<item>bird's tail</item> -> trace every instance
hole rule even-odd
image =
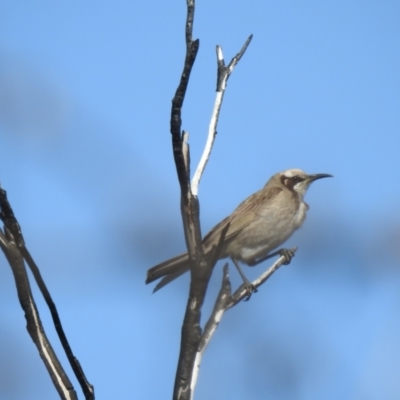
[[[164,278],[154,287],[153,293],[160,289],[189,270],[189,257],[187,253],[185,253],[180,255],[163,262],[149,269],[147,272],[146,284],[150,283],[162,277]]]

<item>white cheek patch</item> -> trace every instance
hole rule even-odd
[[[304,194],[307,188],[307,186],[305,180],[294,185],[293,188],[297,193]]]

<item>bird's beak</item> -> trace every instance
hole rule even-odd
[[[314,181],[322,178],[333,177],[333,175],[321,173],[322,174],[316,174],[310,175],[308,176],[308,180],[310,183]]]

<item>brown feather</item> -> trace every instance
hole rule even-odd
[[[262,208],[265,203],[279,194],[284,189],[277,187],[273,187],[266,193],[263,189],[255,193],[242,202],[231,215],[227,217],[214,227],[203,239],[203,243],[207,251],[212,244],[217,240],[218,241],[222,231],[229,222],[230,225],[225,237],[225,242],[227,243],[235,237],[245,227],[253,221],[252,214],[258,214],[259,209]],[[245,215],[249,217],[244,217]]]

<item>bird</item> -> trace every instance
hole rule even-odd
[[[262,189],[252,194],[246,199],[227,217],[210,230],[208,234],[202,240],[203,248],[205,255],[210,254],[219,242],[222,233],[229,223],[221,248],[218,259],[224,259],[230,257],[240,273],[245,283],[249,283],[240,269],[240,263],[253,266],[266,259],[278,254],[289,256],[288,251],[283,249],[270,253],[280,246],[303,224],[309,206],[303,200],[305,193],[312,182],[322,178],[332,177],[332,175],[323,173],[309,175],[299,169],[289,169],[273,175]],[[154,292],[160,289],[190,269],[190,262],[188,253],[183,253],[151,268],[147,271],[146,284],[162,278],[154,288]]]

